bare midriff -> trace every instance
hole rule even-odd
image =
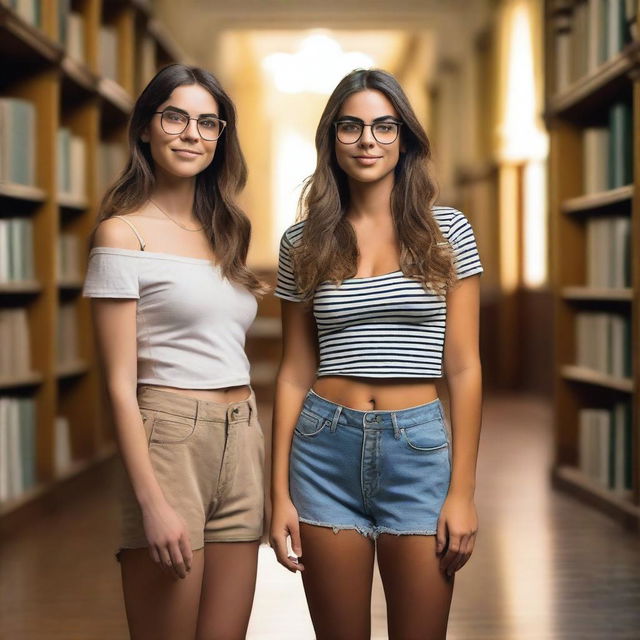
[[[438,398],[438,392],[436,386],[436,379],[404,379],[400,378],[386,379],[377,379],[336,376],[324,376],[317,379],[313,386],[313,391],[323,398],[340,405],[362,411],[371,411],[375,410],[386,411],[401,410],[430,402]]]
[[[247,400],[250,396],[250,386],[244,385],[215,389],[186,389],[155,385],[144,385],[151,388],[190,397],[195,399],[219,403],[229,403]]]

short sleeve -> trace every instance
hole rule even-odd
[[[93,248],[90,254],[83,290],[83,297],[102,298],[140,299],[137,261],[134,257],[120,253],[121,250],[103,247]]]
[[[285,300],[296,302],[302,302],[304,298],[300,293],[296,283],[291,253],[293,246],[291,238],[291,231],[300,224],[289,229],[283,234],[280,244],[276,289],[274,293],[276,296]]]
[[[462,279],[473,275],[482,273],[483,269],[480,258],[473,230],[467,218],[460,211],[455,211],[455,214],[451,221],[448,236],[448,240],[453,249],[456,274],[458,279]]]

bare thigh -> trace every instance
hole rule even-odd
[[[302,576],[304,587],[317,640],[370,640],[370,611],[375,547],[373,541],[355,531],[345,530],[334,533],[332,529],[301,523],[302,562],[305,566]]]
[[[439,569],[439,559],[435,552],[436,536],[393,535],[383,534],[378,538],[377,548],[379,568],[384,588],[387,606],[389,640],[445,640],[454,581],[453,577],[448,580]]]
[[[245,638],[252,607],[256,583],[257,561],[259,542],[230,542],[206,543],[204,553],[204,568],[196,638],[200,640],[241,640]]]
[[[148,549],[139,549],[123,550],[120,557],[123,589],[127,619],[132,640],[183,640],[195,637],[201,593],[204,558],[203,550],[194,551],[191,571],[185,579],[174,578],[166,573],[151,559]]]

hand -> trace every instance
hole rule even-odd
[[[440,568],[449,578],[469,560],[473,550],[478,528],[478,518],[473,498],[469,497],[450,494],[445,501],[440,513],[437,530],[436,554],[441,555]]]
[[[165,500],[143,509],[143,521],[145,534],[148,541],[150,554],[154,562],[158,563],[167,574],[174,578],[185,578],[191,569],[192,559],[192,552],[190,542],[185,523]]]
[[[299,526],[298,514],[293,504],[290,499],[281,499],[283,500],[274,501],[272,507],[272,516],[270,534],[270,545],[274,549],[278,562],[293,573],[304,570],[304,565],[298,560],[302,555]],[[290,537],[292,549],[297,557],[288,556],[287,551],[287,537]]]

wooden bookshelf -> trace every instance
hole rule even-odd
[[[103,143],[117,143],[126,147],[127,120],[139,90],[162,65],[185,58],[171,55],[181,51],[154,17],[149,1],[141,0],[72,0],[69,15],[61,15],[61,0],[41,2],[41,24],[31,24],[11,8],[9,0],[0,0],[0,63],[0,99],[19,98],[28,100],[35,108],[35,146],[31,162],[36,172],[32,185],[0,178],[0,218],[23,218],[31,222],[33,235],[33,277],[0,282],[0,311],[15,309],[26,311],[30,358],[26,373],[0,375],[0,398],[31,398],[35,404],[35,481],[23,491],[0,501],[0,527],[15,511],[52,492],[62,483],[101,462],[114,451],[111,429],[104,417],[103,397],[90,322],[89,301],[81,297],[82,275],[86,267],[88,236],[94,225],[104,183],[111,179],[101,174]],[[55,417],[64,416],[69,423],[72,463],[67,473],[57,473],[54,465]],[[76,328],[74,349],[64,362],[58,357],[58,316],[63,305],[71,305]],[[66,131],[82,154],[72,157],[70,173],[82,176],[71,191],[62,188],[60,172],[67,170],[59,150],[60,130]],[[80,276],[57,274],[62,233],[77,240]],[[110,28],[115,59],[110,78],[103,71],[111,63],[101,55],[101,29]],[[137,53],[143,38],[145,43],[144,73],[135,71],[139,66]]]
[[[590,11],[610,11],[606,4],[577,0],[545,0],[546,101],[545,114],[550,136],[549,197],[555,338],[554,395],[555,452],[552,479],[554,485],[618,519],[624,525],[640,531],[640,192],[640,45],[637,22],[637,2],[620,2],[620,29],[614,37]],[[583,410],[607,411],[630,403],[630,424],[623,438],[615,427],[599,425],[601,432],[624,441],[624,453],[609,441],[611,457],[599,479],[587,463],[589,445]],[[597,339],[604,335],[610,340],[598,364],[615,360],[613,344],[620,350],[618,361],[631,353],[630,375],[619,375],[601,366],[584,366],[585,334],[579,335],[577,318],[590,312],[602,319],[605,313],[630,327],[630,333],[614,342],[613,320]],[[622,241],[604,233],[593,243],[594,221],[616,224],[625,231]],[[608,153],[597,157],[587,143],[587,133],[602,132]],[[585,64],[577,63],[583,74],[576,77],[575,51],[586,51],[589,58]],[[596,176],[609,187],[592,190],[594,169],[602,165],[601,174]],[[625,108],[631,117],[628,132],[616,118]],[[619,143],[622,130],[631,144]]]

